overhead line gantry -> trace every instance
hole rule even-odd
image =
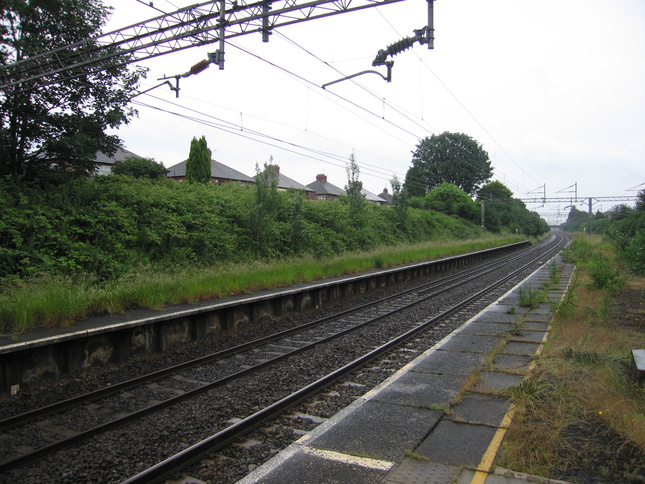
[[[0,89],[27,90],[51,85],[104,69],[109,65],[124,65],[193,47],[219,42],[219,49],[209,56],[209,60],[224,68],[224,40],[251,33],[261,33],[263,42],[268,42],[272,29],[302,22],[403,1],[399,0],[268,0],[250,3],[236,0],[213,0],[193,5],[155,18],[72,44],[0,67]],[[429,24],[432,16],[432,0],[427,0]]]

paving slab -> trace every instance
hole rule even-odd
[[[534,359],[530,356],[507,354],[500,354],[495,356],[492,362],[494,368],[518,371],[528,371],[529,365]]]
[[[461,376],[467,376],[474,370],[480,367],[487,358],[486,354],[479,352],[466,352],[448,351],[441,349],[437,350],[420,361],[413,368],[414,371]]]
[[[524,313],[518,313],[517,310],[513,313],[501,312],[486,312],[477,316],[474,320],[475,322],[486,323],[513,323],[521,319],[524,315]]]
[[[517,311],[526,309],[528,308],[523,308],[519,305],[520,299],[519,294],[519,290],[515,290],[506,295],[501,299],[498,303],[510,306],[515,306]]]
[[[504,302],[500,302],[491,306],[486,309],[486,313],[498,314],[499,313],[516,314],[520,314],[520,316],[525,312],[529,312],[527,307],[525,311],[518,313],[518,309],[515,303],[511,304]]]
[[[535,355],[540,345],[537,343],[525,342],[521,342],[509,341],[504,347],[501,352],[503,354],[511,354],[520,355],[531,356]]]
[[[276,466],[273,471],[262,477],[262,484],[345,484],[349,483],[358,484],[373,484],[385,476],[391,467],[383,468],[376,466],[370,466],[370,460],[330,454],[312,452],[304,447],[300,452],[295,453],[291,458]]]
[[[443,419],[429,436],[420,444],[415,453],[427,458],[433,462],[457,466],[461,465],[475,469],[481,460],[498,428],[488,426],[459,423]]]
[[[510,330],[515,328],[515,323],[495,323],[489,322],[485,323],[474,321],[462,330],[462,334],[482,335],[499,336],[505,336]]]
[[[517,332],[513,333],[509,340],[510,341],[531,342],[542,343],[547,333],[546,331],[528,330],[520,330]]]
[[[482,481],[478,479],[475,471],[468,469],[464,469],[461,474],[457,478],[450,481],[446,481],[446,483],[461,484],[471,484],[477,482],[484,484],[545,484],[573,484],[565,481],[547,479],[540,476],[535,476],[511,471],[497,467],[493,474],[487,474]]]
[[[461,470],[460,467],[428,462],[413,458],[409,458],[404,460],[401,464],[393,468],[386,476],[381,484],[444,484],[454,482]]]
[[[545,317],[550,321],[553,316],[550,307],[546,303],[532,309],[526,319],[533,320],[537,320],[534,318],[538,315]]]
[[[353,455],[367,456],[371,458],[396,462],[400,462],[404,459],[406,450],[411,450],[426,436],[442,417],[443,412],[424,408],[417,408],[374,401],[368,401],[354,412],[351,419],[343,419],[326,432],[308,442],[308,446]]]
[[[524,320],[526,323],[526,321],[533,322],[543,322],[550,323],[553,318],[552,314],[550,312],[548,313],[540,314],[542,313],[533,312],[533,311],[527,315]]]
[[[473,390],[479,392],[496,393],[500,393],[512,387],[519,386],[523,380],[523,376],[498,372],[483,371],[480,375],[480,380],[474,385]]]
[[[464,394],[459,403],[451,408],[451,413],[449,419],[454,421],[473,424],[480,424],[492,426],[499,426],[510,406],[509,402],[506,398],[469,392]]]
[[[546,331],[549,327],[550,323],[548,322],[532,321],[528,321],[526,320],[522,322],[521,329],[531,330]]]
[[[465,381],[465,377],[450,375],[431,374],[414,371],[407,373],[397,380],[396,384],[387,386],[373,396],[373,400],[381,402],[422,408],[426,408],[430,405],[446,405],[458,395]]]
[[[520,385],[534,360],[552,319],[548,303],[533,309],[519,307],[519,287],[539,287],[548,277],[543,274],[517,286],[495,304],[469,322],[457,333],[447,337],[434,348],[428,350],[389,380],[359,399],[338,415],[327,421],[274,458],[272,470],[262,471],[267,465],[255,470],[256,477],[243,478],[244,483],[321,483],[442,484],[455,483],[519,484],[525,481],[514,476],[501,476],[474,471],[486,455],[487,461],[496,453],[509,417],[510,401],[498,394],[512,387]],[[453,406],[448,413],[429,409],[433,405],[446,405],[453,401],[462,389],[467,377],[479,370],[481,380]],[[505,344],[486,370],[482,369],[492,348],[499,348],[500,342]],[[521,333],[506,342],[506,337],[516,321],[521,321]],[[508,313],[510,306],[515,306],[515,314]],[[491,472],[488,462],[485,471]],[[415,455],[405,453],[411,449]]]
[[[491,350],[499,345],[501,339],[497,336],[487,336],[471,335],[459,333],[452,337],[443,347],[444,349],[452,351],[479,352],[488,354]]]

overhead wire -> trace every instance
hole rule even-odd
[[[304,51],[319,61],[333,69],[341,75],[345,75],[340,71],[332,66],[327,62],[323,60],[302,46],[288,38],[285,35],[281,34],[279,35],[284,38]],[[456,160],[459,161],[473,168],[478,168],[475,166],[467,160],[463,159]],[[368,92],[372,95],[378,98],[378,96],[366,88],[357,83],[356,84],[360,87]],[[411,119],[407,116],[404,116],[409,120],[421,127],[418,123]],[[276,65],[278,67],[290,74],[293,74],[289,71]],[[259,58],[272,65],[275,65],[265,59]],[[346,99],[341,96],[341,100],[342,99],[348,102],[352,102]],[[317,85],[311,81],[306,80],[304,81]],[[414,184],[421,188],[425,188],[418,184]],[[408,184],[415,183],[408,180]],[[304,79],[299,76],[299,78]]]
[[[540,183],[527,172],[519,164],[505,149],[483,125],[477,118],[445,83],[423,60],[417,53],[413,51],[419,60],[422,66],[432,74],[442,86],[457,102],[464,110],[490,138],[493,142],[523,173],[536,183]],[[376,9],[386,23],[400,36],[400,34],[392,24],[383,14],[379,9]],[[515,181],[515,185],[520,188],[519,184]]]
[[[346,159],[338,155],[320,150],[308,147],[254,130],[246,128],[242,131],[240,125],[172,102],[147,93],[146,95],[156,99],[213,120],[209,121],[193,116],[189,116],[138,101],[134,101],[135,104],[167,113],[195,122],[239,136],[291,152],[310,157],[310,158],[339,167],[346,167]],[[291,147],[339,161],[343,161],[344,164],[334,163],[327,160],[308,155],[290,148],[285,148],[281,145],[291,146]],[[368,164],[366,169],[374,174],[370,175],[384,180],[383,175],[388,175],[379,168]],[[269,143],[263,139],[271,140],[276,143]]]
[[[253,53],[242,47],[234,43],[229,41],[228,44],[244,52],[248,55],[252,56],[270,65],[283,71],[289,75],[299,80],[299,81],[319,87],[318,84],[289,70]],[[416,139],[420,139],[421,137],[414,133],[388,119],[387,120],[370,110],[344,97],[332,92],[326,91],[330,94],[368,114],[377,117],[400,130],[415,137]],[[323,60],[291,39],[279,32],[279,36],[301,49],[308,54],[340,74],[342,74],[339,70],[332,66],[330,63]],[[400,108],[395,106],[393,103],[387,102],[388,106],[406,119],[425,131],[433,132],[420,124],[415,120],[411,119],[408,115],[402,113]],[[439,79],[447,90],[453,95],[466,110],[490,136],[490,135],[481,124],[474,117],[447,87],[443,82]],[[356,84],[371,95],[378,98],[376,94],[358,83]],[[304,150],[315,152],[317,150],[311,150],[298,144],[292,144],[292,145]],[[410,144],[395,136],[390,132],[386,132],[391,136],[405,144],[408,145]],[[320,152],[325,156],[333,158],[340,158],[335,155],[328,153]],[[289,142],[275,138],[269,137],[283,144],[291,144]],[[149,107],[153,109],[160,109],[153,106],[142,103],[138,105]],[[254,135],[263,137],[268,136],[258,132]],[[225,129],[221,126],[213,126],[219,129]],[[373,167],[379,170],[383,169],[380,167]],[[462,161],[468,164],[468,162],[464,160],[459,160]],[[438,78],[427,66],[426,67]],[[369,120],[364,119],[368,124]],[[490,137],[497,143],[492,136]],[[190,119],[190,117],[186,117],[186,119]],[[374,123],[370,123],[375,127]],[[431,125],[430,129],[434,129]],[[200,122],[195,119],[192,120]],[[384,104],[386,103],[383,99]]]
[[[335,67],[331,65],[331,63],[324,60],[301,45],[280,32],[276,32],[278,36],[283,38],[325,65],[332,69],[340,75],[345,77],[345,74]],[[409,121],[433,135],[432,129],[436,132],[439,131],[430,125],[428,125],[431,129],[430,131],[406,114],[402,113],[403,108],[401,108],[392,103],[387,102],[388,106],[389,106]],[[359,83],[354,79],[350,79],[353,83],[374,97],[380,99],[378,95],[369,89]],[[451,94],[474,119],[481,125],[472,114],[438,77],[431,71]],[[383,17],[393,30],[400,36],[400,35],[389,21],[384,17]],[[492,136],[484,129],[494,142],[498,146],[503,150],[503,149]],[[462,159],[461,162],[474,168],[477,168],[467,161]],[[415,53],[424,66],[429,69],[422,60],[420,56]],[[517,189],[522,190],[518,183],[514,183]],[[384,15],[379,11],[380,15]],[[412,116],[415,116],[411,113]]]
[[[383,160],[391,163],[398,164],[396,161],[383,157],[380,155],[348,145],[337,140],[329,138],[309,129],[304,130],[301,128],[277,121],[273,119],[269,119],[264,117],[238,111],[228,107],[222,106],[206,100],[196,98],[192,96],[184,94],[183,97],[193,100],[197,102],[229,111],[236,114],[239,114],[245,118],[250,118],[259,120],[268,123],[294,130],[303,132],[307,134],[328,142],[340,145],[346,148],[350,151],[354,149],[359,153],[363,153],[371,157]],[[156,98],[182,108],[189,109],[183,105],[176,104],[161,98]],[[240,122],[239,128],[242,129],[243,127]],[[368,163],[364,162],[368,166],[373,166]]]
[[[249,55],[270,65],[306,83],[314,86],[320,88],[318,84],[295,73],[258,55],[253,53],[242,47],[232,42],[229,42],[230,45]],[[382,120],[400,130],[418,139],[418,135],[402,127],[391,121],[384,119],[376,113],[344,97],[329,91],[324,91],[334,96],[368,114]],[[396,137],[391,133],[387,133],[403,143],[408,144],[408,143]]]
[[[358,82],[356,79],[348,79],[353,83],[375,98],[380,101],[383,100],[385,104],[412,123],[414,124],[423,130],[431,133],[435,132],[439,131],[429,125],[430,130],[402,112],[403,109],[390,101],[386,101],[374,92]],[[344,73],[332,65],[301,45],[280,32],[276,32],[276,34],[303,51],[315,59],[332,69],[341,76],[346,76],[346,73]]]

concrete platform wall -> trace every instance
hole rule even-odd
[[[334,302],[388,286],[393,286],[404,282],[497,256],[526,247],[528,241],[506,246],[448,258],[314,283],[300,285],[279,290],[265,291],[261,294],[173,311],[165,311],[156,316],[128,320],[119,325],[104,317],[105,324],[96,323],[91,329],[74,331],[0,345],[0,393],[17,393],[24,384],[58,377],[64,374],[79,374],[86,368],[124,361],[134,356],[154,353],[214,334],[230,334],[245,326],[257,324],[263,320],[305,310],[320,308]]]

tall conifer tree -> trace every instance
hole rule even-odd
[[[210,154],[205,137],[203,136],[198,140],[195,136],[191,142],[189,157],[186,168],[186,179],[188,182],[209,183],[211,176],[211,159]]]

